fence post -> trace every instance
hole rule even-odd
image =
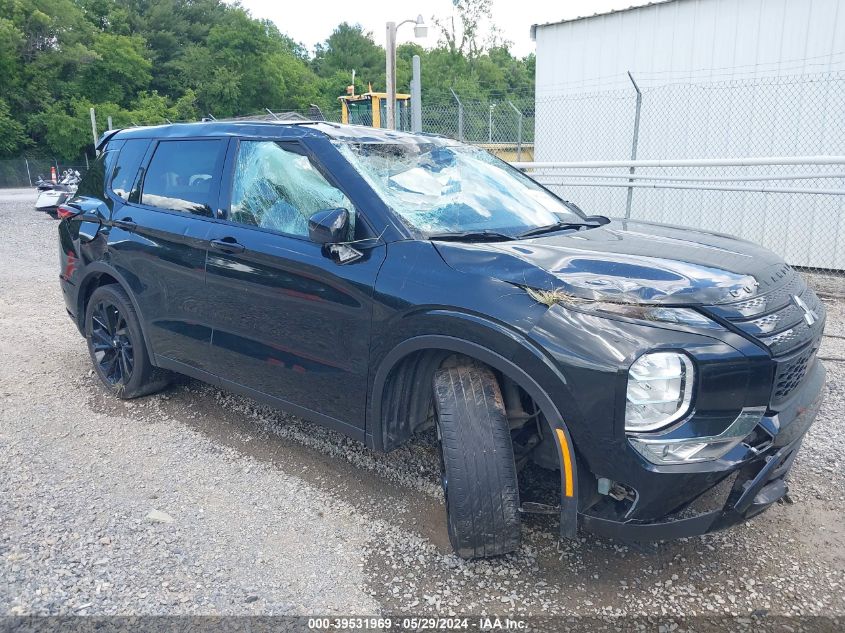
[[[98,140],[95,110],[92,106],[90,109],[90,115],[92,130],[93,138],[93,142],[95,149],[96,153],[96,149]]]
[[[631,155],[631,161],[636,160],[637,156],[637,151],[642,101],[642,94],[630,71],[627,72],[629,78],[632,83],[637,94],[636,99],[636,105]],[[633,186],[629,186],[627,190],[626,213],[625,218],[630,220],[631,213],[633,190]],[[636,168],[632,165],[629,170],[629,174],[634,174]],[[633,179],[629,179],[629,183],[633,184]]]
[[[32,183],[30,169],[28,163],[28,159],[25,157],[26,168],[30,187],[32,186]]]
[[[521,155],[522,151],[522,135],[523,115],[521,111],[509,100],[508,103],[512,109],[516,112],[518,117],[517,136],[517,160],[519,163],[522,159]]]
[[[462,142],[464,141],[464,115],[463,106],[461,101],[458,96],[452,88],[449,89],[455,100],[458,106],[458,140]]]

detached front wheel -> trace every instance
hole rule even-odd
[[[447,508],[448,530],[451,544],[458,555],[467,559],[502,555],[516,550],[520,543],[519,496],[511,435],[503,401],[496,377],[490,369],[480,365],[468,364],[455,367],[442,368],[435,373],[433,385],[442,463],[442,479]]]

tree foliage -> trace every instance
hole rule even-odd
[[[0,0],[0,72],[4,85],[0,100],[0,157],[26,153],[52,155],[66,159],[76,158],[93,144],[88,109],[95,108],[101,133],[109,116],[117,127],[196,119],[211,114],[218,118],[276,110],[304,110],[316,103],[328,116],[337,116],[338,101],[356,70],[356,91],[363,92],[370,82],[375,90],[384,89],[385,52],[359,24],[340,23],[326,41],[316,45],[313,55],[270,22],[256,19],[237,4],[214,0]],[[451,87],[468,100],[484,100],[512,93],[527,93],[533,90],[534,58],[515,59],[490,23],[490,0],[458,0],[451,20],[433,20],[441,33],[440,45],[429,51],[410,43],[398,47],[397,76],[399,91],[408,91],[412,55],[421,55],[424,104],[452,104]]]

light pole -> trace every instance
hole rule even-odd
[[[427,27],[424,22],[422,15],[418,15],[417,20],[406,20],[397,24],[396,22],[387,22],[386,27],[386,91],[387,95],[386,124],[386,129],[395,129],[396,80],[395,82],[396,66],[396,34],[399,27],[407,23],[415,23],[414,31],[416,39],[426,37],[427,33]]]

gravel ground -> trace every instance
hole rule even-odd
[[[389,455],[379,455],[337,434],[187,378],[161,394],[125,403],[107,396],[93,376],[84,342],[66,316],[57,281],[56,221],[31,209],[35,197],[28,191],[0,191],[0,222],[6,229],[0,251],[0,469],[0,614],[430,614],[714,616],[760,614],[845,616],[845,531],[842,509],[845,498],[845,362],[828,362],[827,399],[792,472],[790,504],[777,505],[761,517],[727,532],[692,539],[633,547],[584,535],[576,542],[559,542],[553,518],[528,517],[522,550],[503,559],[468,563],[455,557],[448,546],[431,436]],[[826,299],[830,317],[821,355],[845,358],[845,302]]]

